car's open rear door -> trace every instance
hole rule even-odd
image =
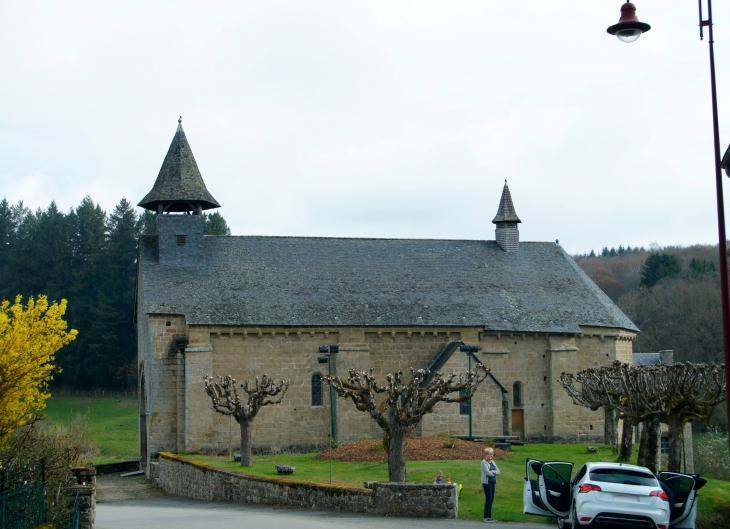
[[[570,481],[573,468],[573,463],[567,462],[547,462],[542,465],[541,472],[538,478],[540,497],[544,506],[556,517],[567,518],[569,514],[571,502],[571,486]]]
[[[695,502],[697,501],[697,491],[708,482],[697,475],[691,475],[668,472],[659,472],[659,480],[671,490],[674,496],[674,505],[670,517],[670,527],[693,527],[696,514]]]
[[[553,517],[556,516],[545,507],[540,496],[538,480],[539,476],[542,471],[543,462],[535,460],[526,459],[526,475],[523,490],[523,513],[527,514]]]

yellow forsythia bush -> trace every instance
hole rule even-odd
[[[0,306],[0,447],[15,430],[28,422],[36,412],[45,408],[45,401],[50,395],[47,391],[47,386],[57,368],[52,364],[56,351],[73,340],[77,334],[76,330],[67,331],[67,322],[63,319],[67,304],[66,299],[49,306],[46,296],[39,296],[36,302],[31,296],[24,307],[21,296],[17,296],[13,305],[4,300]]]

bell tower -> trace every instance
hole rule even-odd
[[[197,266],[204,263],[204,247],[203,243],[205,218],[201,213],[205,210],[221,207],[206,187],[181,124],[181,116],[176,131],[153,188],[137,206],[156,212],[159,263],[178,266]]]

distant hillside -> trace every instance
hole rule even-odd
[[[718,272],[718,246],[696,245],[688,247],[667,247],[603,249],[600,255],[591,254],[573,257],[581,268],[627,315],[641,330],[634,347],[634,352],[654,352],[667,349],[674,349],[676,361],[711,362],[723,363],[720,284]]]

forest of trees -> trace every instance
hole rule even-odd
[[[599,256],[594,253],[575,257],[578,264],[587,274],[627,315],[641,330],[634,345],[634,352],[654,352],[672,349],[676,361],[709,362],[723,363],[723,340],[721,324],[721,304],[717,246],[697,245],[686,247],[660,247],[611,250],[604,249]]]
[[[12,205],[4,198],[0,203],[0,299],[14,300],[16,295],[30,296],[47,295],[49,300],[68,299],[66,318],[71,328],[79,330],[78,338],[58,353],[56,361],[63,371],[55,376],[53,386],[78,389],[103,388],[136,388],[136,365],[137,343],[133,320],[137,241],[140,234],[153,234],[156,230],[155,213],[145,210],[140,215],[124,197],[109,215],[89,197],[85,197],[78,206],[66,212],[61,212],[53,201],[48,207],[34,212],[25,207],[22,202]],[[224,218],[217,212],[206,217],[206,234],[229,235],[230,231]]]
[[[598,256],[595,252],[574,257],[579,265],[640,329],[634,347],[635,353],[647,353],[673,349],[675,361],[701,363],[708,362],[723,363],[723,336],[721,324],[721,303],[718,246],[695,245],[687,247],[622,248],[604,248]],[[726,431],[727,427],[726,403],[722,403],[713,411],[712,424]]]

